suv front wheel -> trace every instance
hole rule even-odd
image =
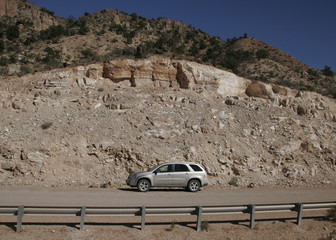
[[[198,181],[199,180],[193,179],[188,182],[188,186],[187,187],[190,192],[195,192],[199,191],[200,187],[200,182]]]
[[[146,179],[142,179],[138,181],[137,187],[139,191],[143,192],[147,192],[150,188],[150,182]]]

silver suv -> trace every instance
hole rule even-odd
[[[207,175],[203,167],[198,164],[194,163],[186,162],[174,162],[172,163],[165,163],[158,166],[146,172],[132,173],[129,176],[126,182],[129,186],[133,187],[137,187],[139,191],[144,192],[148,191],[152,187],[183,187],[187,188],[190,192],[196,192],[203,186],[208,185]]]

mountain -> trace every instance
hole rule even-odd
[[[130,15],[126,13],[113,10],[102,10],[91,15],[87,13],[78,19],[71,18],[65,19],[55,17],[53,12],[44,8],[40,8],[23,0],[3,0],[0,6],[0,50],[1,56],[0,63],[1,67],[0,72],[2,76],[22,75],[32,72],[68,66],[73,66],[108,60],[116,58],[142,58],[154,55],[160,55],[176,59],[184,59],[214,66],[223,69],[229,70],[239,75],[249,79],[282,85],[297,89],[315,91],[330,96],[336,96],[336,79],[332,71],[325,72],[310,68],[282,51],[262,42],[245,35],[241,37],[234,37],[225,41],[207,34],[181,22],[163,18],[153,19],[146,19],[134,13]]]

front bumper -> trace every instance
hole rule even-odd
[[[132,187],[136,187],[136,178],[132,175],[130,175],[126,181],[126,183],[127,185]]]

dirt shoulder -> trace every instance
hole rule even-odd
[[[296,225],[294,220],[285,220],[257,221],[253,230],[248,227],[248,222],[230,222],[213,220],[204,218],[208,225],[208,231],[203,231],[197,232],[195,229],[195,222],[180,222],[178,217],[171,216],[165,219],[165,221],[159,224],[155,224],[147,223],[145,231],[141,231],[139,222],[118,224],[108,223],[102,224],[92,223],[86,224],[83,231],[78,230],[79,224],[75,224],[44,223],[24,224],[22,232],[16,234],[14,223],[10,222],[4,223],[1,220],[0,229],[0,233],[1,239],[91,239],[187,239],[286,239],[320,239],[321,237],[329,235],[332,231],[336,230],[336,224],[319,219],[304,219],[300,226]]]

